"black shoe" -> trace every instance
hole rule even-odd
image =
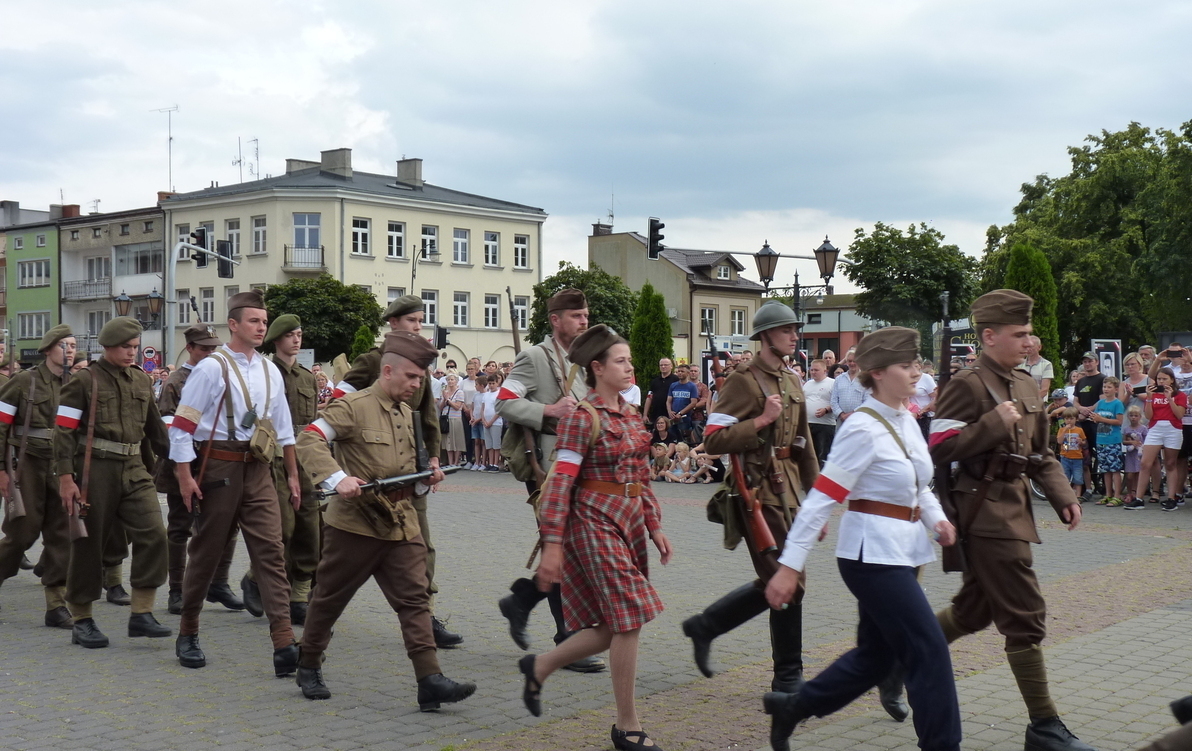
[[[264,610],[259,588],[256,582],[250,579],[246,574],[242,579],[241,584],[243,595],[243,607],[252,615],[257,618],[264,616]]]
[[[1081,741],[1071,733],[1058,716],[1043,719],[1033,720],[1025,731],[1025,751],[1095,751],[1091,746]]]
[[[307,668],[300,666],[297,669],[296,682],[305,698],[313,700],[324,700],[330,698],[331,694],[323,679],[321,668]]]
[[[128,624],[128,637],[148,637],[155,638],[172,636],[172,629],[159,623],[150,612],[144,613],[135,613],[131,615]]]
[[[645,731],[624,731],[617,728],[614,723],[611,732],[611,738],[614,748],[620,751],[662,751],[657,744],[646,745],[645,741],[649,738]]]
[[[51,610],[46,611],[44,622],[47,627],[67,629],[72,629],[74,624],[74,620],[69,611],[65,606],[59,606]]]
[[[1177,502],[1173,499],[1167,499],[1161,502],[1161,506],[1164,511],[1171,512],[1177,510],[1178,506]]]
[[[564,666],[565,669],[580,673],[593,673],[600,672],[606,669],[606,664],[603,659],[596,656],[584,658]]]
[[[308,609],[308,603],[304,602],[290,602],[289,605],[291,624],[295,626],[305,626]]]
[[[439,709],[442,703],[451,703],[461,701],[471,696],[476,691],[476,684],[469,682],[456,682],[439,673],[427,676],[418,681],[418,700],[420,711],[425,712]]]
[[[35,565],[28,559],[27,555],[23,555],[19,564],[20,570],[31,570],[35,569]]]
[[[904,722],[911,712],[905,700],[901,669],[895,668],[884,679],[877,684],[881,705],[886,712],[897,722]]]
[[[198,634],[178,635],[176,642],[176,655],[181,665],[188,668],[203,668],[206,664],[205,655],[199,645]]]
[[[524,651],[530,647],[530,639],[527,629],[528,620],[533,607],[545,597],[545,593],[539,592],[533,581],[529,579],[523,578],[515,581],[510,588],[511,594],[501,599],[498,604],[501,613],[509,622],[510,635],[517,646]]]
[[[715,673],[710,667],[710,649],[715,635],[706,632],[703,626],[703,619],[702,614],[687,618],[682,624],[683,633],[693,641],[694,660],[701,674],[708,678],[713,677]]]
[[[227,609],[233,611],[240,611],[245,609],[245,604],[240,598],[236,597],[227,582],[210,584],[206,597],[207,602],[222,604]]]
[[[106,648],[109,644],[109,639],[100,631],[92,617],[75,620],[72,630],[72,644],[77,644],[89,649]]]
[[[44,575],[45,567],[41,560],[39,558],[39,562],[32,567],[32,572],[34,576],[39,578]]]
[[[770,692],[765,694],[763,700],[765,713],[772,716],[770,740],[773,751],[790,751],[789,738],[798,724],[810,716],[799,704],[799,693]]]
[[[769,609],[763,590],[748,583],[735,589],[707,607],[703,612],[683,622],[683,631],[693,642],[694,656],[697,667],[705,677],[712,677],[714,673],[709,663],[711,643],[714,639],[730,631]]]
[[[463,637],[458,634],[448,631],[443,623],[437,617],[433,616],[431,618],[433,634],[437,648],[441,649],[457,647],[464,642]]]
[[[180,589],[171,589],[168,594],[167,605],[168,612],[173,615],[180,615],[182,611],[182,593]]]
[[[274,649],[273,658],[273,663],[276,677],[286,677],[295,673],[298,667],[299,651],[299,646],[295,643]]]
[[[120,583],[110,588],[106,588],[106,598],[109,603],[121,606],[131,606],[131,597]]]
[[[804,685],[802,654],[802,613],[801,604],[796,603],[785,610],[769,609],[769,621],[773,662],[773,676],[771,684],[771,691],[787,693],[798,693]]]
[[[536,717],[541,716],[541,693],[542,685],[536,680],[534,672],[536,655],[526,655],[519,660],[518,666],[525,679],[523,693],[523,702],[529,712]]]
[[[1177,721],[1182,725],[1186,724],[1192,720],[1192,695],[1189,695],[1170,703],[1170,707],[1173,715]]]

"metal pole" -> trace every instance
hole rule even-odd
[[[792,301],[792,306],[797,320],[796,329],[796,343],[795,362],[800,362],[802,346],[802,323],[801,310],[800,287],[798,272],[796,271],[794,279],[794,285]]]

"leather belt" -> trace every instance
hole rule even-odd
[[[224,461],[248,463],[257,461],[251,452],[243,452],[229,451],[211,448],[209,453],[211,458]]]
[[[141,443],[121,443],[99,438],[94,438],[92,445],[94,449],[104,451],[111,454],[115,454],[123,456],[130,456],[139,455],[141,448]]]
[[[863,499],[852,499],[848,501],[849,511],[881,516],[911,522],[918,522],[921,516],[921,506],[909,507],[897,504]]]
[[[605,494],[624,497],[639,497],[643,486],[639,483],[622,483],[594,480],[588,480],[583,480],[579,483],[581,488],[592,491]]]
[[[16,427],[14,431],[15,436],[19,437],[27,435],[29,438],[48,439],[53,439],[53,431],[48,428],[31,428],[27,431],[20,427]]]
[[[415,496],[415,487],[412,485],[395,489],[384,494],[390,501],[395,502],[412,498]]]
[[[791,457],[791,447],[787,446],[783,446],[775,449],[774,452],[774,456],[779,459],[787,459]]]

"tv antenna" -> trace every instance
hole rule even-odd
[[[99,214],[99,209],[100,199],[96,198],[91,201],[91,205],[92,209],[90,213],[95,214]]]
[[[610,206],[608,212],[608,223],[611,229],[614,225],[614,217],[615,195],[615,191],[610,191]]]
[[[172,179],[172,113],[179,111],[179,105],[174,105],[170,107],[151,110],[160,113],[166,113],[167,117],[168,139],[167,143],[168,153],[168,182],[170,192],[174,191],[174,185]]]
[[[241,138],[238,136],[237,143],[238,154],[236,158],[232,160],[232,166],[239,166],[239,182],[243,183],[243,157],[241,147]],[[250,168],[250,176],[251,174],[251,166]]]

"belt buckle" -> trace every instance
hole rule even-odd
[[[630,482],[626,482],[622,485],[624,485],[624,493],[625,497],[634,497],[631,493],[631,489],[634,483]]]
[[[921,518],[921,506],[913,506],[911,511],[911,515],[910,522],[918,522]]]

